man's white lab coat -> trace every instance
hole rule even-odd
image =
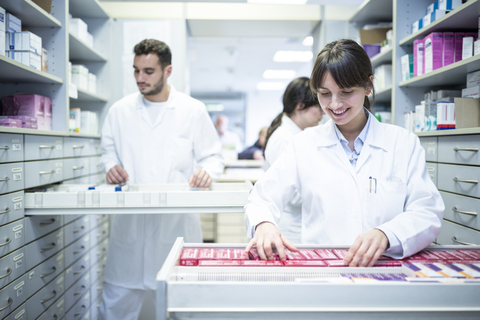
[[[257,183],[249,198],[245,219],[248,237],[253,237],[254,227],[262,221],[278,222],[283,207],[298,189],[302,199],[302,242],[309,244],[330,244],[351,245],[357,236],[374,228],[391,231],[400,241],[400,246],[390,248],[388,252],[400,252],[395,257],[409,256],[429,245],[440,232],[444,209],[442,198],[432,182],[426,169],[424,151],[415,135],[400,127],[380,123],[372,116],[369,132],[355,168],[350,163],[335,133],[334,124],[331,120],[324,125],[307,130],[294,136],[292,142],[281,156]]]
[[[196,167],[203,167],[215,181],[223,170],[223,161],[220,154],[221,146],[218,135],[204,106],[201,102],[175,90],[172,85],[167,108],[154,122],[144,105],[140,93],[131,94],[115,103],[110,109],[102,129],[102,162],[107,173],[114,165],[121,165],[129,175],[128,183],[147,184],[186,183]],[[107,262],[104,280],[118,286],[137,289],[152,289],[156,288],[155,275],[160,269],[177,236],[185,237],[185,242],[203,242],[199,214],[157,215],[117,215],[113,217]]]

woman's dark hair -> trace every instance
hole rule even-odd
[[[290,82],[285,91],[283,97],[283,110],[272,122],[267,132],[266,142],[264,148],[265,151],[269,138],[273,133],[282,123],[282,118],[284,114],[290,116],[295,110],[298,103],[302,103],[302,106],[300,110],[304,110],[310,107],[315,106],[319,104],[317,99],[315,95],[311,90],[309,85],[310,79],[307,77],[300,77]]]
[[[312,91],[316,93],[321,86],[328,71],[338,86],[342,88],[363,87],[372,89],[372,105],[375,99],[375,93],[372,81],[370,78],[373,74],[372,67],[370,59],[364,49],[355,41],[347,39],[343,39],[327,44],[318,55],[315,62],[311,76],[310,85]],[[370,111],[370,102],[367,96],[365,96],[364,106]]]
[[[159,59],[159,63],[162,69],[171,64],[172,55],[170,49],[167,44],[161,41],[154,39],[145,39],[140,42],[135,46],[133,51],[135,55],[145,55],[153,53],[157,55]]]

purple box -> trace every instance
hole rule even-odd
[[[462,60],[462,54],[463,38],[465,35],[465,33],[463,32],[455,32],[454,35],[454,62],[457,62]]]
[[[37,119],[35,117],[23,116],[0,116],[0,119],[8,119],[6,118],[13,119],[17,119],[22,121],[22,123],[28,122],[33,123],[37,123]]]
[[[22,122],[21,120],[13,119],[0,119],[0,126],[13,127],[22,128]]]
[[[446,66],[451,64],[454,63],[454,55],[455,49],[454,44],[455,46],[454,39],[454,33],[452,32],[444,32],[443,35],[443,66]]]
[[[425,73],[430,72],[442,67],[443,61],[443,34],[438,32],[433,32],[428,35],[424,38],[425,42],[424,56],[425,62],[424,67]]]
[[[371,44],[367,45],[362,45],[362,46],[366,52],[369,57],[370,58],[371,58],[379,53],[380,53],[380,48],[381,48],[380,44]]]
[[[13,115],[14,109],[14,101],[13,96],[4,96],[6,97],[2,97],[2,111],[1,115],[4,116]]]
[[[38,126],[36,122],[26,122],[22,124],[23,129],[24,128],[33,129],[38,129]]]
[[[24,116],[28,116],[37,118],[37,124],[39,130],[48,130],[45,125],[44,110],[44,97],[39,95],[33,94],[21,94],[19,95],[14,95],[14,103],[16,108],[18,104],[18,110],[17,108],[13,115]]]
[[[418,39],[414,41],[414,53],[413,51],[414,59],[414,77],[422,75],[424,70],[423,66],[424,58],[424,40],[422,39]]]

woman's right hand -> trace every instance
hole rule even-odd
[[[286,256],[285,252],[284,247],[288,248],[290,251],[294,252],[298,251],[290,242],[279,230],[275,225],[269,222],[263,222],[256,226],[255,234],[253,238],[248,244],[245,250],[248,253],[253,246],[255,245],[260,258],[263,260],[274,260],[272,244],[276,247],[279,256],[282,261],[286,260]]]

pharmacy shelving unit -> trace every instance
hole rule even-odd
[[[245,244],[185,244],[182,239],[178,237],[157,277],[157,320],[178,319],[316,319],[322,318],[335,319],[357,318],[366,319],[380,318],[399,319],[418,317],[425,319],[437,319],[442,316],[461,319],[473,317],[480,312],[478,297],[480,293],[480,283],[468,284],[415,283],[386,281],[382,283],[321,283],[320,278],[334,278],[346,273],[407,273],[404,267],[349,268],[291,267],[195,267],[180,266],[180,257],[184,248],[230,248],[243,249]],[[316,249],[347,248],[343,246],[317,246],[299,245],[300,249]],[[466,249],[462,246],[435,246],[436,249]],[[308,281],[295,281],[300,278]],[[469,249],[480,249],[476,246]]]

